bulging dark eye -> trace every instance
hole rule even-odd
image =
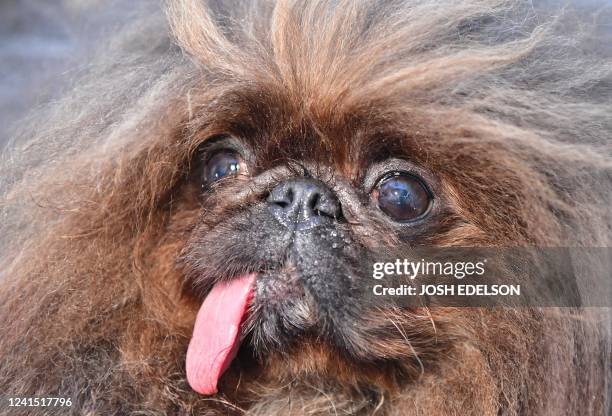
[[[432,201],[431,193],[420,178],[406,172],[392,172],[381,179],[376,186],[373,195],[380,209],[387,215],[394,220],[400,222],[408,222],[416,220],[425,215],[428,211]]]
[[[219,180],[230,176],[234,176],[242,173],[246,173],[246,167],[243,158],[238,152],[231,150],[220,150],[213,154],[207,161],[204,166],[203,175],[202,179],[205,185],[209,185]]]

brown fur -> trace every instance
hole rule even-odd
[[[171,1],[167,13],[177,48],[170,43],[169,31],[157,13],[127,28],[65,98],[27,119],[13,151],[2,163],[2,227],[0,267],[0,388],[6,396],[72,396],[72,414],[246,414],[250,415],[331,414],[437,415],[608,414],[610,407],[610,321],[607,309],[532,308],[436,308],[408,312],[399,310],[369,317],[372,323],[398,329],[389,339],[368,338],[369,348],[358,363],[311,339],[296,348],[255,360],[239,361],[222,380],[220,395],[208,399],[193,393],[185,381],[184,357],[200,298],[185,293],[185,268],[179,260],[198,224],[217,224],[232,208],[213,198],[202,203],[190,178],[198,145],[216,135],[229,132],[252,142],[258,150],[258,168],[264,170],[301,156],[319,166],[332,166],[335,176],[356,184],[377,151],[407,158],[434,175],[445,197],[445,209],[434,232],[424,232],[418,244],[440,246],[609,246],[610,135],[612,107],[610,57],[597,49],[599,14],[584,26],[579,12],[570,10],[553,15],[520,2],[488,1],[431,2],[369,1],[248,2],[204,8],[198,0]],[[0,414],[28,414],[30,410],[3,407]],[[47,408],[41,414],[65,414],[67,409]]]

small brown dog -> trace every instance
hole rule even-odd
[[[371,308],[350,290],[362,276],[352,276],[351,261],[383,248],[422,247],[610,246],[610,208],[611,58],[597,43],[603,12],[582,20],[585,11],[546,12],[525,2],[489,1],[297,1],[220,3],[181,0],[168,4],[168,26],[156,12],[123,30],[70,93],[25,121],[14,152],[2,162],[2,248],[0,262],[0,388],[5,397],[70,397],[71,407],[0,407],[0,414],[152,415],[326,415],[330,414],[435,415],[605,415],[610,411],[610,323],[607,309],[549,308]]]

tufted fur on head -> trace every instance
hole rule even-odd
[[[141,16],[115,36],[61,98],[21,121],[20,132],[0,167],[0,387],[5,396],[71,397],[72,408],[45,408],[43,414],[129,415],[185,414],[310,415],[345,414],[604,415],[610,411],[610,320],[608,308],[439,308],[388,311],[364,317],[359,354],[349,354],[315,338],[260,351],[256,341],[242,349],[215,396],[203,397],[190,390],[185,378],[185,354],[203,292],[191,286],[201,273],[196,257],[219,270],[230,270],[207,245],[194,249],[194,234],[203,229],[208,236],[239,208],[263,198],[255,192],[230,205],[221,197],[249,187],[248,177],[203,201],[193,181],[199,149],[207,140],[228,133],[250,142],[258,170],[273,169],[295,160],[331,170],[337,179],[357,184],[370,163],[390,156],[409,160],[435,177],[446,204],[435,226],[406,238],[373,221],[368,230],[393,244],[428,246],[609,246],[612,220],[609,207],[612,119],[612,57],[603,39],[609,8],[594,13],[578,6],[555,10],[521,1],[469,0],[454,1],[346,0],[215,2],[180,0],[168,2],[166,14],[145,7]],[[220,249],[231,258],[232,233],[217,233]],[[28,414],[31,409],[0,407],[0,414]],[[368,240],[359,230],[352,230],[355,239]]]

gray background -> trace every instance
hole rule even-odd
[[[39,103],[53,98],[60,90],[61,86],[72,79],[73,69],[86,59],[97,39],[103,39],[105,34],[110,34],[136,11],[138,1],[130,0],[121,2],[104,0],[0,0],[0,150],[4,146],[15,124],[23,114]]]

